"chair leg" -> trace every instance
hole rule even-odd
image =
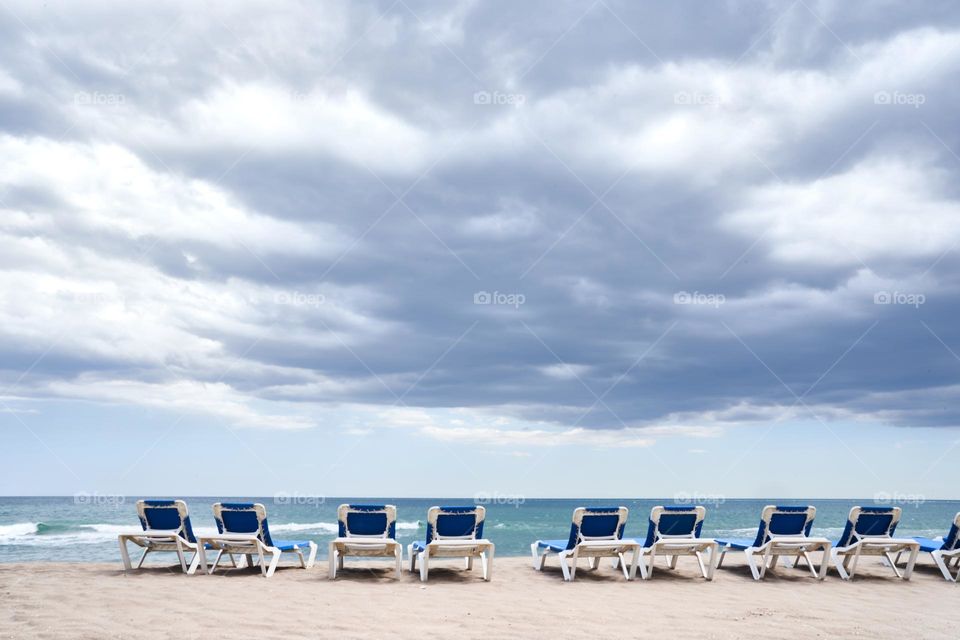
[[[403,550],[402,545],[396,543],[395,547],[396,567],[396,575],[397,579],[402,579],[402,560]]]
[[[472,555],[466,558],[465,565],[465,569],[471,571],[472,571],[473,567],[473,563],[474,559]]]
[[[908,558],[908,562],[903,574],[903,580],[910,580],[919,552],[919,546],[912,546],[910,554]]]
[[[420,553],[420,578],[421,582],[427,582],[429,569],[428,568],[428,560],[429,556],[425,551]]]
[[[841,556],[840,551],[835,548],[830,551],[831,559],[842,580],[849,580],[850,576],[847,570],[847,564],[849,561],[849,556]]]
[[[537,571],[542,571],[545,564],[546,554],[546,549],[543,554],[539,552],[538,546],[539,545],[535,542],[531,544],[531,551],[533,558],[533,568]]]
[[[481,553],[481,562],[484,581],[490,581],[492,576],[493,560],[494,558],[495,548],[492,544],[487,550]]]
[[[618,553],[619,564],[622,572],[626,581],[631,581],[630,567],[630,563],[627,562],[622,553]],[[634,550],[634,555],[636,552]],[[599,564],[599,557],[598,562]]]
[[[270,577],[267,574],[267,568],[265,559],[265,555],[262,549],[258,546],[258,552],[257,556],[258,558],[258,564],[260,565],[261,573],[266,577]]]
[[[311,541],[309,543],[309,552],[306,565],[306,568],[309,569],[313,567],[315,563],[316,557],[318,550],[318,546],[315,542]]]
[[[338,552],[336,548],[335,543],[331,542],[329,546],[328,565],[329,563],[329,580],[335,580],[338,566]]]
[[[745,550],[745,552],[749,567],[753,576],[753,579],[758,581],[762,579],[762,574],[757,565],[757,554],[751,548]]]
[[[269,565],[266,570],[265,576],[269,578],[273,575],[279,563],[282,553],[279,549],[277,549],[271,552],[271,559]],[[261,550],[261,558],[263,559],[264,554]]]
[[[221,559],[224,552],[222,549],[218,550],[218,551],[210,569],[207,571],[211,574],[214,573]],[[233,556],[231,553],[230,556],[231,560],[233,560]]]
[[[148,553],[149,553],[150,549],[148,546],[147,548],[145,548],[136,566],[137,570],[141,568]]]
[[[903,576],[899,570],[895,561],[892,553],[887,553],[883,556],[895,574],[898,578],[902,578]]]
[[[715,542],[709,549],[709,556],[708,560],[709,562],[707,575],[705,576],[708,581],[712,581],[713,580],[719,557],[719,547]]]
[[[416,571],[417,556],[418,554],[414,552],[413,544],[412,543],[408,545],[407,552],[410,559],[410,569],[409,569],[411,573]]]
[[[936,565],[940,570],[945,580],[954,581],[954,579],[948,567],[943,560],[942,552],[940,550],[936,550],[931,553],[931,555]]]
[[[125,572],[131,570],[132,568],[128,550],[126,546],[127,540],[124,536],[119,536],[118,539],[121,555],[122,565]]]
[[[593,570],[597,570],[599,566],[600,562],[600,557],[598,556],[594,556],[596,557],[591,558],[589,562],[590,569]]]
[[[195,553],[192,558],[187,571],[188,575],[194,575],[199,565],[200,559],[200,553],[199,548],[193,552]]]
[[[564,581],[571,581],[574,579],[576,567],[576,557],[573,558],[573,562],[572,573],[568,561],[570,557],[570,552],[564,551],[558,554],[558,558],[561,566]]]

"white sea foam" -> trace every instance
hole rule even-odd
[[[43,546],[50,546],[80,544],[98,544],[115,540],[119,533],[135,530],[134,526],[100,523],[77,525],[67,525],[49,526],[43,523],[15,523],[8,525],[0,525],[0,545]]]

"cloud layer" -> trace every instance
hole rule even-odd
[[[740,2],[690,9],[661,3],[419,3],[389,2],[240,6],[216,2],[200,13],[189,4],[74,7],[11,2],[0,15],[0,372],[4,411],[27,410],[46,399],[161,407],[255,428],[368,430],[405,427],[430,438],[519,448],[547,441],[594,446],[647,446],[662,437],[715,437],[726,428],[794,421],[852,421],[909,426],[958,426],[959,342],[956,324],[960,230],[960,134],[955,117],[960,73],[960,12],[949,3],[895,4],[880,12],[842,2]]]

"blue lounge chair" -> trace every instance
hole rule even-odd
[[[802,557],[813,575],[823,581],[827,573],[831,544],[828,539],[821,537],[811,537],[810,533],[816,513],[816,508],[812,506],[783,506],[767,505],[762,511],[757,534],[754,539],[726,538],[716,540],[721,550],[717,568],[721,566],[726,553],[731,550],[742,550],[745,554],[754,579],[762,580],[768,570],[774,570],[781,555],[795,558],[794,567]],[[809,554],[813,551],[822,551],[819,575]],[[758,558],[762,559],[762,563],[758,566]]]
[[[392,505],[375,505],[343,504],[338,507],[338,537],[331,542],[329,548],[329,578],[335,580],[337,571],[343,568],[344,556],[368,557],[394,557],[396,562],[396,575],[398,579],[402,576],[402,545],[396,541],[396,507]]]
[[[920,543],[912,538],[894,538],[893,535],[901,517],[902,510],[898,507],[865,507],[857,506],[852,508],[840,539],[832,549],[831,556],[840,576],[845,580],[851,580],[854,576],[860,556],[882,556],[898,577],[908,581],[912,573],[920,548]],[[902,575],[896,564],[895,553],[898,557],[904,552],[909,552],[907,564]]]
[[[669,558],[669,568],[675,569],[679,555],[696,556],[703,577],[712,580],[719,553],[718,545],[715,540],[700,537],[706,510],[703,506],[688,507],[684,506],[655,506],[651,510],[646,537],[641,546],[639,560],[631,570],[634,578],[638,567],[642,579],[648,579],[652,576],[656,554],[661,554]],[[705,565],[703,556],[705,552],[709,554]],[[645,563],[645,557],[649,555],[649,564]]]
[[[934,561],[945,579],[956,583],[960,577],[960,513],[957,513],[948,534],[941,539],[935,539],[920,537],[912,538],[919,543],[921,552],[930,553]],[[957,574],[952,574],[950,570],[951,566],[957,567]],[[897,555],[898,561],[901,554]]]
[[[628,515],[628,509],[623,506],[619,507],[581,507],[574,510],[568,539],[538,540],[531,544],[534,568],[538,571],[543,569],[547,555],[554,553],[558,555],[564,580],[571,581],[575,579],[577,562],[580,557],[591,558],[591,568],[597,569],[601,557],[609,557],[616,558],[627,580],[631,580],[631,574],[635,573],[634,564],[639,561],[640,544],[635,540],[622,538]],[[624,554],[630,551],[634,552],[629,567],[624,558]]]
[[[421,581],[427,582],[429,569],[428,565],[430,558],[445,557],[461,557],[466,559],[466,570],[472,570],[474,558],[480,558],[484,580],[490,581],[495,546],[492,542],[482,538],[485,515],[485,506],[453,506],[443,507],[435,506],[428,510],[426,536],[425,540],[411,543],[408,548],[411,563],[410,568],[411,572],[416,571],[417,560],[420,559],[420,575]]]
[[[181,500],[139,500],[136,505],[142,531],[120,534],[118,538],[124,570],[132,570],[126,542],[131,542],[144,549],[136,568],[140,569],[147,554],[151,552],[176,552],[184,573],[194,574],[199,562],[198,543],[192,529],[186,503]],[[193,557],[188,567],[185,557],[185,552],[193,552]]]
[[[212,508],[219,533],[215,535],[203,536],[199,537],[201,562],[206,569],[206,550],[216,551],[217,555],[209,569],[211,574],[215,571],[223,554],[246,556],[248,566],[253,566],[253,554],[257,555],[262,575],[271,578],[283,553],[296,553],[302,568],[309,569],[314,563],[317,551],[316,543],[309,540],[290,541],[273,539],[270,533],[265,506],[258,503],[215,503]],[[304,559],[303,549],[309,549],[309,557]],[[270,556],[269,565],[265,559]]]

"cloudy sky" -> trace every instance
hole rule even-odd
[[[0,6],[0,387],[0,494],[255,494],[470,496],[478,492],[548,496],[872,496],[880,493],[954,498],[960,419],[960,271],[960,11],[953,2],[734,1],[720,2],[529,2],[77,3],[1,1]]]

